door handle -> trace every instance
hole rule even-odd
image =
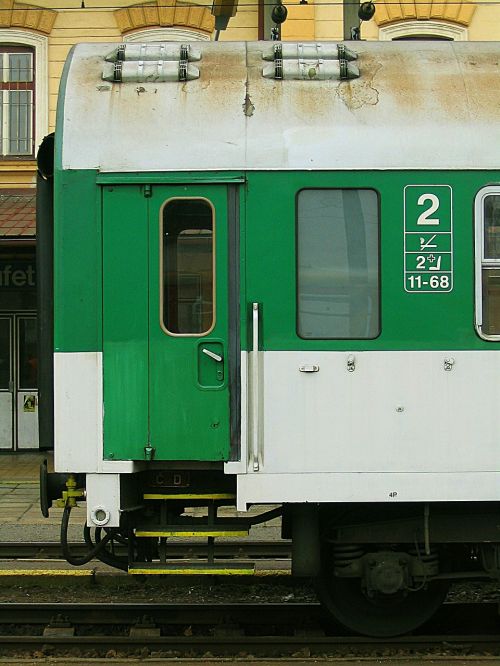
[[[251,417],[252,429],[252,438],[251,442],[252,450],[252,467],[254,472],[258,472],[260,468],[260,450],[259,425],[260,413],[259,409],[260,397],[259,357],[259,303],[252,303],[252,327],[253,337],[251,375],[252,405],[252,413]]]
[[[202,348],[202,353],[206,354],[208,356],[213,359],[217,362],[221,362],[224,360],[223,359],[222,355],[220,355],[212,351],[205,348]]]

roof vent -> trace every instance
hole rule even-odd
[[[195,49],[189,44],[184,44],[164,42],[158,42],[154,43],[150,43],[132,44],[134,43],[121,44],[108,55],[104,58],[107,62],[126,61],[179,61],[184,55],[186,60],[192,62],[201,60],[201,54],[199,50]]]
[[[170,81],[175,82],[198,79],[200,75],[199,69],[189,62],[201,60],[201,52],[192,50],[189,44],[149,43],[147,44],[122,44],[105,58],[102,79],[116,83],[128,82],[141,83]]]
[[[357,59],[357,54],[341,44],[309,44],[277,43],[262,53],[263,60],[274,60],[273,64],[265,65],[262,71],[263,77],[268,78],[294,80],[345,80],[359,78],[359,68],[352,62]]]

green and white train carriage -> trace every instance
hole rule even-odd
[[[85,484],[88,526],[104,529],[110,541],[119,534],[130,542],[128,568],[131,573],[168,573],[179,568],[168,561],[168,537],[196,533],[211,537],[246,532],[251,524],[283,513],[284,535],[293,539],[293,573],[320,577],[326,605],[342,622],[359,631],[379,635],[408,631],[428,617],[444,598],[448,579],[469,572],[499,576],[500,460],[500,158],[500,44],[487,43],[416,42],[356,43],[348,47],[326,44],[221,43],[123,45],[81,44],[72,51],[63,75],[55,140],[54,203],[54,424],[56,477],[44,477],[44,508],[61,493],[61,479],[68,480],[64,498],[69,510]],[[233,503],[241,512],[254,505],[278,505],[259,518],[219,518],[217,508]],[[241,571],[217,562],[202,565],[202,573]],[[206,518],[189,518],[186,506],[207,506]],[[43,239],[51,226],[47,216],[40,221]],[[104,546],[97,555],[113,558]]]

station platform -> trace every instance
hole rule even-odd
[[[39,501],[39,468],[44,459],[48,459],[49,471],[53,471],[53,452],[18,452],[0,454],[0,541],[58,541],[63,509],[52,508],[48,519],[44,518],[41,513]],[[81,541],[82,526],[85,516],[85,507],[83,503],[72,512],[72,523],[70,536]]]

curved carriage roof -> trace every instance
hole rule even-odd
[[[269,42],[198,42],[192,45],[202,56],[195,64],[200,78],[183,82],[173,81],[111,83],[101,79],[106,57],[116,50],[117,44],[80,44],[73,51],[65,71],[62,105],[59,110],[57,134],[63,133],[62,164],[63,169],[97,169],[104,172],[275,169],[486,169],[499,167],[500,129],[500,42],[357,42],[349,45],[358,55],[359,78],[348,80],[278,80],[263,78],[263,49],[269,50]]]

